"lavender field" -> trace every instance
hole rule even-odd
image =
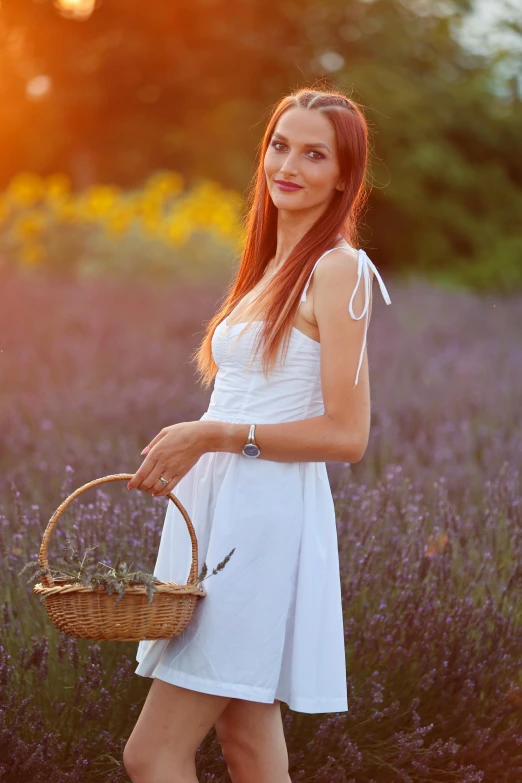
[[[372,398],[372,432],[366,455],[359,464],[328,464],[336,504],[345,618],[349,713],[306,715],[283,708],[292,783],[514,783],[522,780],[522,525],[520,475],[522,456],[522,296],[486,296],[436,289],[418,279],[399,284],[384,276],[393,303],[388,308],[376,294],[368,342]],[[200,418],[210,397],[197,386],[191,355],[225,288],[219,287],[45,281],[6,276],[0,282],[0,558],[2,563],[0,645],[0,783],[79,783],[129,781],[120,759],[151,682],[134,675],[136,643],[78,642],[57,632],[19,571],[28,560],[36,558],[47,520],[66,496],[86,482],[110,474],[135,471],[141,463],[140,451],[164,425]],[[62,515],[49,549],[50,565],[69,535],[79,549],[98,542],[101,561],[123,555],[140,568],[153,570],[166,499],[126,490],[124,481],[88,490]],[[198,750],[197,767],[200,782],[230,780],[213,729]]]

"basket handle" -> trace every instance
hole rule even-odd
[[[42,539],[38,560],[41,569],[49,569],[47,555],[48,544],[52,532],[60,516],[70,503],[79,495],[88,489],[103,483],[124,480],[130,480],[135,474],[120,473],[106,476],[91,481],[77,489],[64,500],[53,514],[48,523]],[[192,549],[191,564],[187,585],[196,585],[198,576],[198,548],[195,530],[186,510],[176,496],[169,492],[166,496],[176,504],[186,523],[191,540]],[[51,575],[43,573],[41,581],[45,587],[54,587],[54,581]]]

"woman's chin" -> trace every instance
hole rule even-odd
[[[297,194],[285,193],[279,191],[276,193],[271,194],[273,202],[275,206],[289,211],[298,210],[302,210],[308,206]]]

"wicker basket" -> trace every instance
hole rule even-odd
[[[185,520],[192,543],[192,560],[187,585],[179,585],[173,582],[157,582],[152,602],[149,601],[145,585],[128,586],[122,599],[115,606],[116,594],[110,595],[103,589],[69,583],[64,579],[53,579],[51,575],[43,575],[42,582],[33,586],[33,594],[48,596],[43,603],[53,624],[69,636],[95,640],[134,641],[170,638],[179,634],[187,625],[191,618],[198,600],[207,594],[198,584],[198,551],[196,534],[186,510],[177,498],[169,492],[167,496],[176,504]],[[123,473],[103,477],[92,481],[75,490],[69,497],[64,500],[52,516],[44,533],[39,555],[39,566],[48,570],[47,550],[50,536],[62,512],[78,495],[90,488],[106,482],[129,480],[135,475]]]

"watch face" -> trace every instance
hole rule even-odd
[[[254,444],[246,444],[243,448],[242,452],[245,456],[250,457],[256,457],[260,455],[260,450],[258,446]]]

